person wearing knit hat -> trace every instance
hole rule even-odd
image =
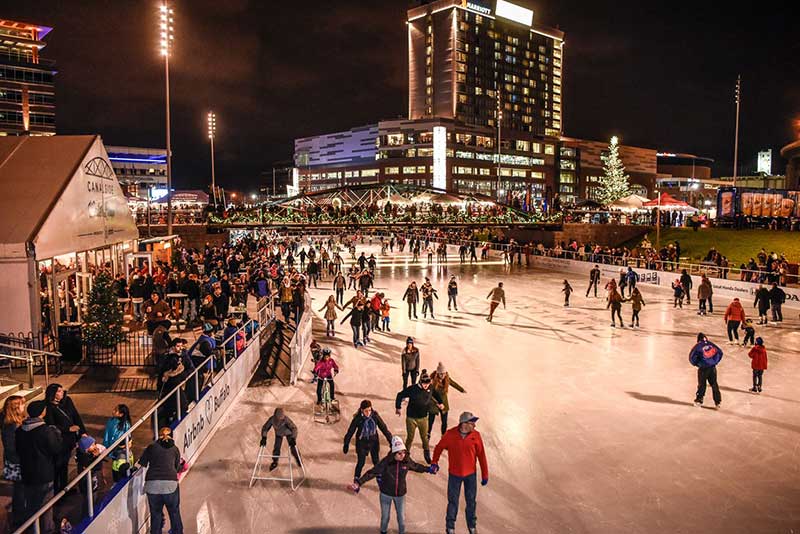
[[[394,503],[397,518],[399,534],[405,534],[405,496],[407,492],[407,486],[406,479],[409,472],[425,473],[430,471],[428,467],[412,460],[402,439],[398,436],[393,436],[391,440],[391,448],[389,454],[385,457],[375,466],[347,487],[358,494],[361,486],[373,478],[377,478],[380,491],[380,497],[381,516],[380,533],[387,534],[388,526],[392,504]]]
[[[429,432],[428,425],[428,412],[433,400],[440,411],[445,407],[438,392],[431,390],[431,379],[426,370],[423,370],[418,384],[413,384],[397,393],[395,403],[396,415],[401,416],[401,407],[403,399],[408,399],[406,410],[406,425],[407,435],[405,443],[407,449],[411,448],[416,431],[419,430],[426,462],[430,463],[430,454],[428,436]]]
[[[86,469],[94,462],[97,457],[105,451],[105,447],[97,442],[93,437],[86,435],[79,438],[78,445],[76,455],[78,473]],[[92,470],[92,486],[93,490],[97,490],[99,486],[99,479],[102,472],[102,462],[96,465]],[[83,494],[86,489],[85,484],[80,484],[79,489]]]
[[[465,389],[454,380],[450,376],[442,362],[439,362],[437,368],[431,375],[431,389],[440,395],[444,408],[441,410],[432,406],[429,412],[428,419],[429,439],[432,432],[435,419],[438,413],[441,419],[441,432],[442,436],[447,430],[447,425],[449,409],[449,402],[448,393],[451,386],[461,393],[466,393]]]
[[[753,381],[753,387],[749,390],[753,393],[761,393],[763,382],[763,374],[767,367],[767,352],[764,346],[763,340],[760,336],[755,339],[755,344],[751,349],[748,354],[751,360],[751,364]]]

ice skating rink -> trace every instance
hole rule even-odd
[[[792,311],[782,327],[757,327],[756,335],[763,337],[770,357],[762,395],[750,394],[751,372],[746,348],[728,346],[722,314],[727,302],[717,301],[713,316],[696,316],[695,303],[674,311],[669,291],[640,285],[646,304],[641,314],[641,329],[612,329],[602,298],[585,298],[586,280],[570,277],[574,292],[571,308],[563,308],[562,274],[500,264],[460,265],[456,254],[444,265],[409,265],[408,254],[380,257],[375,290],[384,292],[392,302],[391,333],[374,333],[367,348],[353,349],[349,324],[337,326],[337,339],[326,338],[318,310],[331,292],[330,278],[313,290],[316,340],[332,349],[341,371],[335,382],[343,414],[338,425],[322,425],[311,420],[315,392],[307,365],[298,387],[250,388],[244,393],[181,486],[183,519],[187,533],[371,534],[380,531],[377,483],[370,481],[357,496],[346,490],[356,461],[353,445],[346,457],[342,452],[343,435],[360,401],[368,397],[394,433],[405,436],[404,417],[394,416],[394,398],[402,385],[399,354],[407,336],[415,337],[423,367],[433,371],[440,360],[468,393],[450,390],[451,427],[464,409],[474,412],[487,450],[490,473],[489,485],[478,489],[478,530],[483,533],[787,533],[800,531],[800,394],[796,385],[800,369],[800,321]],[[286,483],[260,482],[248,489],[262,424],[279,404],[299,427],[299,444],[309,479],[293,494]],[[406,518],[408,533],[444,532],[447,460],[443,457],[439,475],[409,473]],[[726,351],[718,370],[723,399],[721,411],[714,411],[709,388],[705,408],[692,407],[697,377],[687,358],[699,330]],[[402,295],[411,278],[420,285],[428,275],[440,294],[435,304],[436,320],[422,320],[408,321]],[[498,309],[493,325],[485,322],[488,292],[503,280],[509,305]],[[446,282],[453,273],[459,281],[459,311],[447,312]],[[466,533],[462,498],[456,532]],[[419,437],[410,452],[416,461],[423,461]],[[430,441],[439,441],[438,418]],[[622,317],[630,320],[630,304],[625,303]],[[389,532],[398,532],[393,515]]]

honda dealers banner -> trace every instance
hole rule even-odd
[[[190,464],[197,458],[201,449],[233,403],[238,394],[246,388],[256,368],[260,358],[260,335],[256,335],[251,343],[217,380],[172,432],[183,459]],[[93,534],[135,534],[145,529],[148,525],[148,513],[147,498],[143,491],[144,477],[144,468],[135,474],[119,491],[86,528],[83,532]]]
[[[618,280],[621,266],[541,256],[532,256],[533,267],[555,271],[564,271],[584,275],[587,283],[589,273],[594,265],[598,265],[601,271],[601,288],[610,277]],[[754,283],[723,279],[710,277],[716,305],[727,305],[726,301],[737,297],[744,301],[747,309],[749,299],[753,299],[759,285]],[[674,272],[657,271],[647,269],[633,268],[640,278],[639,283],[659,286],[670,288],[673,281],[680,277],[680,271]],[[800,310],[800,289],[793,287],[782,287],[786,294],[785,308],[796,309]],[[700,276],[692,275],[693,286],[691,290],[691,296],[696,299],[696,292],[701,280]]]

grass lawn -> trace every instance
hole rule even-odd
[[[800,262],[800,233],[794,232],[759,230],[736,230],[719,228],[701,229],[695,232],[691,229],[677,228],[661,229],[661,246],[678,240],[681,247],[681,255],[689,258],[694,261],[703,259],[711,247],[715,247],[717,251],[728,258],[731,266],[738,266],[742,263],[747,263],[751,257],[755,257],[761,248],[765,248],[767,253],[775,251],[778,255],[784,253],[790,263]],[[655,247],[656,231],[648,233],[648,238]]]

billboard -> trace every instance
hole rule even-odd
[[[723,187],[718,190],[717,203],[717,219],[730,220],[740,216],[754,218],[800,218],[800,191],[790,190],[744,188]]]
[[[527,26],[529,27],[533,25],[533,10],[528,9],[503,0],[497,0],[495,15]]]

